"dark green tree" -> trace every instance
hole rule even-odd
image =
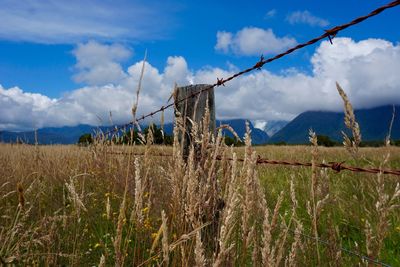
[[[336,142],[332,140],[327,136],[323,135],[317,135],[318,145],[327,147],[331,147],[336,145]]]
[[[151,124],[147,127],[146,127],[142,133],[146,140],[141,140],[140,138],[137,130],[132,131],[129,129],[123,132],[121,136],[117,138],[116,136],[112,137],[112,142],[115,144],[127,144],[125,145],[134,144],[139,145],[146,141],[148,137],[149,132],[151,131],[153,135],[153,143],[156,144],[172,145],[173,143],[173,137],[168,135],[163,134],[163,133],[160,127],[159,129],[155,124]]]
[[[89,133],[85,133],[87,134],[84,134],[79,137],[78,144],[81,145],[88,145],[93,143],[93,138],[91,134]]]
[[[146,140],[150,130],[151,132],[152,130],[153,138],[153,143],[155,144],[159,144],[172,145],[173,143],[173,138],[172,136],[164,135],[166,134],[162,132],[161,128],[159,128],[154,124],[150,124],[149,126],[145,128],[144,133],[145,137],[146,135]]]
[[[239,140],[235,138],[233,138],[229,136],[225,136],[224,139],[224,141],[227,146],[232,146],[230,145],[237,146],[242,146],[245,144]]]

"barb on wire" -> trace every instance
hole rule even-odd
[[[353,166],[344,165],[344,161],[340,162],[316,163],[316,167],[321,168],[326,168],[331,169],[337,172],[337,173],[343,170],[346,170],[354,172],[358,172],[376,174],[389,174],[393,175],[400,176],[400,170],[387,169],[373,168],[365,168]],[[279,165],[301,167],[311,167],[313,163],[307,162],[303,162],[280,160],[274,160],[262,158],[259,155],[256,162],[259,166],[260,164]],[[130,152],[108,152],[108,154],[123,155],[130,155],[128,154],[139,156],[144,156],[144,153]],[[172,157],[172,154],[166,154],[160,153],[158,154],[150,154],[150,156],[165,157]],[[222,156],[217,156],[215,160],[222,160]],[[239,162],[244,162],[244,159],[240,158],[236,160]],[[226,157],[228,158],[223,158],[232,162],[233,158]]]
[[[347,28],[360,23],[365,20],[371,17],[375,16],[379,14],[385,10],[400,5],[400,0],[396,0],[380,7],[374,10],[368,14],[364,16],[359,17],[355,19],[350,22],[334,27],[325,31],[325,33],[315,38],[291,48],[284,52],[276,55],[267,59],[261,57],[260,61],[253,66],[249,68],[232,75],[232,76],[225,78],[217,78],[217,82],[203,89],[184,98],[175,101],[175,102],[161,108],[141,117],[134,120],[123,125],[119,126],[119,130],[129,126],[137,123],[162,111],[188,99],[192,98],[204,92],[220,86],[242,75],[257,69],[259,69],[264,65],[285,56],[290,54],[297,50],[313,44],[328,37],[332,44],[332,37],[336,36],[339,32]],[[113,132],[111,131],[106,131],[105,136]]]
[[[325,30],[326,33],[328,33],[328,37],[331,45],[333,44],[333,41],[332,41],[336,36],[338,32],[334,30],[335,31],[329,30]]]
[[[264,57],[265,56],[261,55],[260,59],[254,66],[255,69],[260,70],[261,70],[261,69],[265,63],[264,62]]]
[[[223,78],[219,79],[218,77],[217,80],[216,87],[217,85],[217,87],[222,85],[225,86],[224,83],[224,82]]]

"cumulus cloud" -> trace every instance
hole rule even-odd
[[[151,1],[144,4],[137,1],[108,1],[94,0],[90,1],[68,0],[46,0],[14,1],[0,0],[0,16],[1,20],[0,27],[0,39],[19,41],[26,41],[38,43],[74,43],[93,38],[104,40],[140,40],[165,38],[167,30],[172,28],[175,24],[172,18],[174,8],[164,1]],[[157,22],[152,18],[157,18]]]
[[[219,87],[215,91],[217,117],[222,119],[237,118],[246,118],[258,122],[259,127],[266,120],[288,120],[307,110],[319,110],[342,111],[343,103],[336,90],[335,81],[339,82],[345,90],[355,108],[367,108],[387,104],[400,104],[400,77],[398,73],[400,66],[400,45],[378,39],[368,39],[357,42],[349,38],[336,38],[333,46],[327,40],[321,43],[311,58],[312,72],[306,73],[293,69],[278,74],[263,70],[247,74],[231,81],[224,87]],[[131,119],[130,109],[135,101],[135,92],[140,74],[142,62],[136,62],[125,71],[126,76],[118,84],[98,85],[90,85],[74,90],[58,99],[51,99],[43,95],[26,92],[16,87],[6,89],[0,86],[0,129],[23,129],[50,126],[75,125],[81,123],[96,125],[108,123],[109,111],[112,111],[114,123],[125,123]],[[138,110],[138,115],[149,113],[165,104],[171,93],[175,81],[181,86],[193,83],[214,83],[217,77],[228,77],[236,71],[232,66],[227,69],[212,67],[207,67],[194,71],[190,70],[184,57],[175,56],[168,58],[164,69],[160,70],[148,63],[146,64]],[[167,120],[172,121],[172,111],[166,114]],[[160,119],[155,116],[154,122]]]
[[[224,53],[232,53],[238,55],[252,56],[251,55],[271,54],[283,51],[288,48],[296,44],[296,39],[287,36],[283,37],[277,37],[271,29],[263,29],[255,27],[246,27],[235,33],[220,31],[217,32],[217,44],[215,45],[215,49]]]
[[[57,100],[48,98],[48,97],[43,95],[24,92],[19,87],[14,87],[7,89],[3,88],[0,84],[0,129],[18,129],[32,126],[36,122],[42,120],[46,117],[46,109],[55,104]]]
[[[311,26],[315,26],[324,27],[328,26],[330,23],[326,20],[322,18],[317,17],[311,14],[309,11],[305,10],[306,11],[296,11],[288,14],[286,18],[286,22],[287,21],[291,24],[307,24]]]
[[[119,63],[126,60],[131,56],[131,51],[121,45],[116,44],[108,45],[104,45],[94,41],[88,41],[90,42],[78,44],[77,48],[73,52],[77,61],[75,69],[79,72],[73,76],[75,81],[92,85],[101,85],[111,83],[117,83],[126,77],[126,74]]]

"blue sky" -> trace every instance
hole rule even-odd
[[[368,13],[387,1],[137,1],[78,1],[32,0],[22,1],[0,0],[0,83],[0,129],[18,130],[49,126],[74,125],[81,123],[108,124],[108,115],[111,110],[116,123],[129,121],[142,58],[147,48],[148,54],[139,113],[144,113],[163,105],[170,94],[175,81],[179,86],[191,83],[213,83],[217,77],[225,77],[237,70],[253,65],[261,54],[269,56],[321,34],[324,30]],[[333,85],[336,80],[344,87],[356,108],[370,107],[383,104],[400,104],[398,69],[400,62],[400,33],[394,25],[400,25],[400,7],[396,7],[338,34],[333,46],[326,41],[307,48],[265,66],[262,72],[247,75],[216,91],[217,116],[223,118],[247,118],[260,123],[271,120],[289,120],[301,112],[312,109],[340,110],[341,104]]]

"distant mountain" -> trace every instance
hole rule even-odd
[[[313,129],[318,135],[325,135],[336,141],[342,141],[342,136],[341,131],[349,132],[344,124],[344,114],[340,112],[308,111],[299,115],[269,139],[269,143],[284,142],[291,144],[295,144],[308,143],[308,135],[309,129]],[[355,110],[355,115],[360,127],[363,141],[376,141],[384,140],[388,132],[393,110],[393,106],[384,106],[375,108]],[[395,106],[396,114],[392,130],[392,139],[400,139],[400,106]]]
[[[93,133],[99,129],[99,127],[92,126],[88,125],[80,125],[76,126],[52,127],[38,129],[37,132],[38,144],[71,144],[76,143],[81,135],[85,133]],[[25,143],[29,143],[31,144],[35,143],[35,131],[18,132],[0,131],[0,141],[8,143],[17,141],[17,139]],[[109,127],[100,127],[100,129],[104,130]]]
[[[270,137],[272,136],[279,131],[289,123],[289,121],[277,120],[270,120],[272,121],[267,121],[265,126],[262,130],[267,133]]]
[[[243,142],[243,138],[246,132],[246,127],[245,125],[247,120],[243,119],[232,119],[230,120],[216,120],[216,126],[219,127],[220,125],[227,124],[231,126],[242,140]],[[255,144],[266,144],[269,139],[269,138],[268,134],[264,131],[260,129],[254,127],[252,123],[249,120],[249,126],[251,130],[252,143]],[[173,123],[169,123],[164,125],[164,130],[166,134],[171,135],[173,134]],[[223,132],[226,136],[233,137],[233,134],[228,130],[224,129]]]
[[[76,143],[81,135],[87,133],[94,133],[100,130],[105,132],[113,128],[104,126],[99,127],[87,125],[77,125],[79,126],[74,126],[42,128],[37,131],[38,141],[39,144],[72,144]],[[0,131],[0,141],[8,143],[17,141],[17,139],[30,144],[35,143],[35,135],[34,131],[18,132]],[[241,138],[244,136],[245,130],[245,124],[246,120],[242,119],[238,119],[234,120],[216,120],[217,127],[222,124],[229,124],[237,133]],[[259,129],[254,128],[250,122],[250,127],[252,131],[252,139],[254,144],[259,144],[266,143],[269,138],[265,132]],[[164,125],[165,134],[172,135],[173,131],[173,123],[168,123]],[[224,133],[228,136],[233,136],[230,132],[224,130]],[[143,130],[146,126],[142,126]]]
[[[234,119],[230,120],[217,120],[216,125],[217,123],[217,127],[223,124],[227,124],[231,126],[242,140],[243,142],[243,138],[246,132],[246,120],[244,119]],[[249,126],[251,130],[251,136],[253,145],[254,144],[264,144],[268,142],[269,138],[268,134],[264,131],[260,129],[256,128],[255,129],[253,125],[249,120]],[[228,130],[224,130],[223,133],[227,136],[233,137],[232,133]]]

